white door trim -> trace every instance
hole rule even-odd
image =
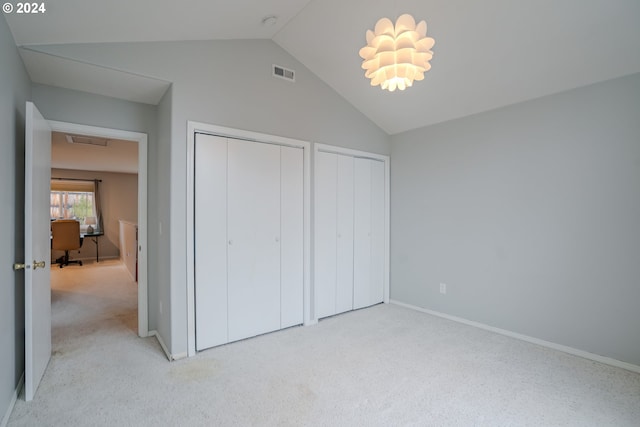
[[[73,133],[106,138],[137,141],[138,145],[138,336],[143,337],[149,336],[148,323],[148,286],[147,279],[148,275],[147,256],[147,194],[148,172],[148,134],[86,125],[50,120],[49,123],[53,131]]]
[[[187,308],[188,356],[196,355],[195,330],[195,299],[194,238],[195,229],[194,216],[194,194],[195,184],[194,180],[195,142],[195,133],[202,133],[231,138],[272,144],[302,148],[304,152],[304,279],[304,325],[315,323],[311,316],[311,277],[310,273],[311,247],[310,239],[311,235],[310,213],[311,209],[311,143],[304,141],[249,131],[196,122],[188,120],[187,127],[187,222],[186,226],[187,246]]]
[[[384,202],[385,206],[385,230],[384,234],[385,242],[384,248],[385,252],[384,257],[384,287],[383,302],[388,304],[390,300],[390,156],[384,155],[324,144],[316,143],[314,146],[314,171],[317,170],[316,166],[317,152],[323,152],[344,155],[356,158],[363,158],[376,160],[384,163],[385,179],[385,198]],[[314,175],[314,183],[317,184]]]

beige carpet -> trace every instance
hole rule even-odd
[[[136,337],[136,287],[121,264],[102,263],[53,271],[53,356],[34,401],[29,403],[19,400],[9,421],[10,426],[302,426],[310,425],[325,426],[640,426],[640,375],[392,305],[383,305],[327,319],[312,327],[299,327],[208,350],[192,358],[169,363],[155,340]]]

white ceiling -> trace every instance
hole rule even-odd
[[[40,52],[33,51],[27,48],[20,48],[19,52],[33,82],[123,99],[135,102],[157,105],[171,83],[162,80],[97,66]]]
[[[487,0],[480,2],[465,0],[247,0],[238,1],[184,0],[179,2],[163,0],[113,0],[107,1],[59,0],[46,2],[47,12],[40,15],[4,14],[18,46],[67,43],[227,39],[272,39],[296,58],[386,132],[393,134],[640,71],[640,0]],[[403,92],[390,93],[369,85],[364,76],[358,51],[365,44],[365,33],[382,16],[392,17],[407,12],[427,21],[429,36],[435,38],[433,66],[422,81]],[[102,70],[97,79],[95,67],[21,48],[21,52],[33,81],[155,104],[169,83],[113,70]],[[260,22],[267,15],[279,16],[276,25],[266,28]],[[125,89],[114,93],[114,87]]]
[[[66,133],[52,132],[52,145],[51,164],[52,168],[60,169],[81,170],[138,174],[138,143],[133,141],[109,139],[106,146],[100,146],[67,142]]]

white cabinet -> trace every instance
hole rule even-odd
[[[383,302],[385,281],[385,211],[385,167],[382,161],[329,152],[318,151],[316,155],[315,184],[315,238],[314,291],[317,317],[321,318]]]
[[[194,198],[195,234],[195,290],[196,346],[198,350],[303,323],[303,149],[197,134],[195,144]]]

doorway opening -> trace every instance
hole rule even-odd
[[[85,231],[93,231],[85,241],[85,253],[91,250],[91,257],[96,266],[107,267],[117,255],[128,271],[130,276],[137,281],[137,334],[141,337],[148,337],[147,229],[147,135],[142,133],[55,121],[49,121],[52,131],[52,144],[58,144],[67,151],[59,162],[52,163],[52,179],[60,178],[61,182],[98,181],[98,186],[104,187],[101,194],[107,190],[111,199],[110,206],[102,206],[110,211],[102,214],[103,227],[99,234],[95,232],[96,224],[102,221],[96,217],[96,212],[92,210],[88,220],[83,219]],[[137,203],[137,214],[130,214],[136,218],[113,218],[119,214],[113,210],[113,201],[117,199],[119,190],[121,196],[125,197],[125,193],[129,193],[128,200]],[[110,155],[121,156],[119,168],[108,171],[98,171],[95,155],[103,160]],[[110,144],[120,148],[108,156],[105,151],[96,152]],[[117,182],[121,190],[107,184],[107,178]],[[134,169],[137,174],[137,186],[134,179],[127,179],[127,174],[133,175]],[[127,158],[136,158],[137,162],[127,165]],[[71,154],[70,150],[74,144],[80,149]],[[78,162],[87,166],[78,167]],[[103,223],[108,216],[108,224]],[[101,179],[93,177],[100,175]]]

